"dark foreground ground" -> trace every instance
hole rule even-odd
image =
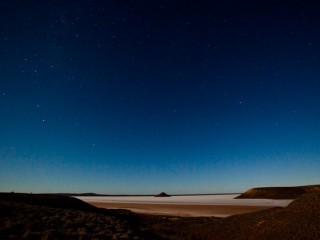
[[[207,240],[224,239],[245,239],[250,240],[263,239],[309,239],[316,240],[320,239],[320,193],[310,193],[301,196],[285,208],[275,208],[254,213],[238,215],[222,219],[209,217],[192,218],[153,216],[134,214],[129,211],[99,209],[74,198],[55,195],[48,195],[1,193],[0,198],[0,239],[102,239],[160,239],[178,239],[191,240],[203,239]]]

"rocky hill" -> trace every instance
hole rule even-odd
[[[155,195],[155,197],[169,197],[171,196],[165,193],[166,192],[162,192],[159,194]]]

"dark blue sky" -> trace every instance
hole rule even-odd
[[[239,192],[251,187],[268,186],[315,184],[320,182],[320,26],[319,4],[312,1],[204,1],[48,1],[31,1],[5,0],[0,3],[0,191],[131,193],[200,193]]]

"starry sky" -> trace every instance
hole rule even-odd
[[[251,187],[320,184],[320,5],[313,1],[186,1],[164,0],[152,1],[46,0],[42,1],[2,0],[0,7],[0,191],[33,192],[91,192],[111,194],[153,194],[163,191],[170,193],[215,193],[242,192]]]

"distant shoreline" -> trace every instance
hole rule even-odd
[[[36,194],[53,195],[72,196],[89,196],[100,197],[98,196],[105,197],[153,197],[157,195],[155,194],[107,194],[87,193],[47,193],[29,192],[31,193],[25,192],[0,192],[0,194],[2,193],[6,194],[9,193],[13,193],[32,194]],[[203,196],[222,195],[228,195],[243,194],[241,193],[205,193],[201,194],[170,194],[170,196]]]
[[[80,194],[68,194],[58,193],[58,195],[75,196],[95,196],[100,197],[98,196],[105,197],[153,197],[157,195],[149,195],[129,194],[121,194],[117,195],[109,194],[96,194],[92,195]],[[170,196],[206,196],[223,195],[227,195],[242,194],[240,193],[220,193],[216,194],[170,194]]]

